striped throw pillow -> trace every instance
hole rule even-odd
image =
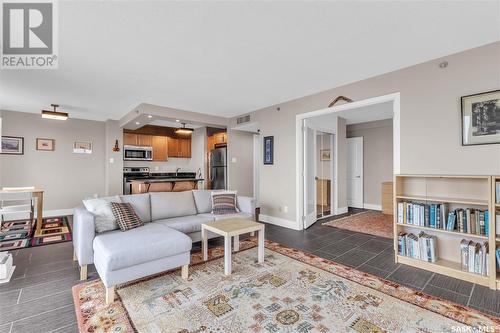
[[[218,215],[230,214],[234,214],[239,213],[236,204],[236,191],[219,191],[217,192],[212,192],[212,213]]]
[[[111,206],[113,214],[115,217],[118,225],[122,231],[125,231],[142,226],[145,225],[144,224],[135,212],[133,208],[130,203],[123,203],[111,202]]]

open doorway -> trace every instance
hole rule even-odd
[[[320,218],[348,213],[353,211],[357,212],[366,210],[375,211],[382,211],[383,185],[391,182],[395,173],[399,172],[399,94],[392,94],[386,96],[348,104],[314,112],[300,117],[305,129],[301,142],[304,151],[299,151],[299,158],[303,159],[304,175],[300,196],[303,203],[303,210],[302,219],[304,228],[308,227]],[[328,149],[321,137],[321,130],[326,130],[331,134],[333,144],[329,150],[330,154],[331,166],[326,169],[332,173],[329,186],[324,167],[322,170],[316,163],[314,175],[308,169],[308,165],[314,157],[307,151],[315,150],[319,156],[322,150],[326,153]],[[306,134],[316,124],[321,124],[321,129],[313,142]],[[315,204],[314,220],[311,210],[313,200]],[[329,205],[325,204],[325,199],[332,199]],[[392,207],[384,211],[392,212]],[[313,166],[309,165],[309,169],[313,171]]]

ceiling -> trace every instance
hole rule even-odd
[[[147,103],[214,115],[230,117],[436,58],[500,40],[499,1],[398,1],[271,2],[255,1],[200,2],[120,1],[59,1],[59,70],[5,70],[0,72],[0,108],[8,110],[37,113],[56,102],[73,117],[99,120],[118,119],[141,103]]]

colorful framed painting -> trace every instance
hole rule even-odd
[[[461,97],[462,127],[462,145],[465,146],[475,145],[494,144],[500,143],[500,90],[498,90]]]
[[[263,141],[264,149],[263,164],[266,165],[273,165],[274,163],[274,137],[272,136],[266,136],[268,137],[264,137]]]
[[[49,151],[54,151],[55,149],[55,140],[53,139],[37,138],[36,141],[36,150]]]
[[[22,137],[2,136],[1,139],[1,154],[18,155],[23,155],[24,153],[24,138]]]

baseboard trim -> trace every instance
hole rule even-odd
[[[43,216],[44,218],[49,217],[62,216],[73,215],[73,209],[59,209],[57,210],[44,210],[43,212]],[[28,214],[24,214],[20,213],[22,214],[9,214],[8,216],[4,216],[7,218],[4,220],[8,221],[26,219]],[[37,217],[36,210],[35,212],[35,218]]]
[[[339,207],[341,208],[337,208],[337,212],[336,215],[338,215],[343,214],[348,212],[348,207]]]
[[[382,209],[381,205],[377,205],[373,204],[364,203],[363,206],[365,209],[376,210],[381,211]]]
[[[294,221],[284,219],[272,216],[261,214],[259,214],[259,221],[275,225],[282,227],[284,227],[295,230],[303,230],[300,228],[298,228],[297,223]]]

